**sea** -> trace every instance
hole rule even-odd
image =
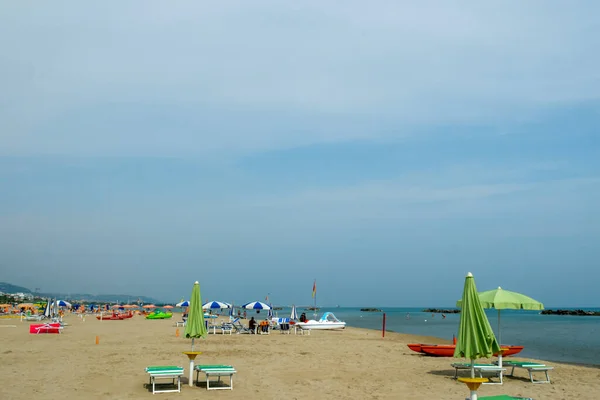
[[[500,310],[500,339],[502,345],[522,345],[525,349],[517,356],[521,357],[578,364],[596,365],[600,366],[600,316],[579,316],[543,315],[538,311],[512,310]],[[319,317],[326,311],[333,312],[337,318],[346,322],[347,326],[371,329],[381,331],[383,313],[386,313],[386,331],[442,338],[451,341],[458,331],[460,314],[447,314],[445,319],[442,315],[423,312],[423,308],[379,308],[383,312],[362,312],[360,308],[344,307],[322,307],[318,312]],[[491,326],[498,338],[498,310],[485,310]],[[276,312],[279,316],[289,316],[289,310],[285,308]],[[298,309],[298,313],[305,312],[310,319],[314,312]],[[579,308],[588,311],[600,311],[600,308]]]

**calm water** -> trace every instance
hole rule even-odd
[[[545,360],[600,365],[600,317],[540,315],[538,311],[501,310],[501,344],[524,345],[524,350],[518,355],[526,358],[536,358]],[[386,314],[386,330],[395,332],[444,338],[450,340],[457,334],[460,314],[447,314],[444,320],[440,314],[423,313],[421,308],[381,308]],[[342,308],[322,308],[319,312],[319,316],[326,311],[331,311],[340,319],[346,321],[349,326],[381,330],[382,322],[382,312],[361,312],[359,308]],[[496,310],[485,310],[491,325],[497,335],[498,314]],[[290,315],[286,309],[278,311],[279,316]],[[307,316],[312,317],[312,312],[306,310]],[[408,312],[410,319],[405,318]]]

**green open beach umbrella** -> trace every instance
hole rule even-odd
[[[479,299],[483,308],[488,309],[493,308],[497,310],[498,318],[498,327],[497,331],[498,335],[498,341],[501,345],[501,328],[500,310],[505,309],[544,310],[544,304],[528,296],[515,292],[505,290],[500,287],[496,289],[479,293]],[[500,351],[499,356],[499,366],[502,367],[502,354]],[[461,307],[462,300],[457,301],[457,307]]]
[[[474,378],[474,369],[475,359],[482,358],[490,358],[494,353],[499,351],[500,347],[495,337],[481,303],[476,288],[475,282],[472,274],[468,273],[465,281],[461,303],[462,305],[457,343],[454,354],[454,358],[466,358],[471,360],[471,377]]]
[[[204,320],[200,291],[199,282],[195,281],[190,299],[189,310],[185,328],[185,338],[192,338],[192,344],[191,346],[193,352],[194,350],[194,338],[205,338],[207,335],[207,331]]]

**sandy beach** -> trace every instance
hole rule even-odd
[[[141,315],[122,321],[99,321],[89,315],[84,321],[76,315],[64,316],[68,325],[61,334],[29,334],[30,322],[13,319],[0,319],[0,375],[3,381],[0,399],[150,399],[241,398],[336,399],[366,398],[371,399],[465,399],[469,393],[465,385],[452,379],[454,371],[449,365],[455,359],[425,357],[409,350],[405,344],[416,342],[444,342],[438,339],[391,333],[382,338],[380,332],[350,327],[342,331],[313,331],[311,335],[284,335],[275,330],[269,335],[210,335],[204,340],[197,340],[196,350],[203,352],[196,361],[205,364],[232,364],[238,371],[234,378],[234,390],[207,391],[204,387],[189,387],[185,378],[181,393],[152,394],[146,386],[148,377],[143,368],[153,365],[176,365],[188,368],[187,358],[182,352],[190,349],[191,341],[183,338],[183,329],[175,327],[175,321],[182,319],[178,313],[170,320],[145,320]],[[580,399],[597,399],[600,395],[600,368],[545,362],[556,367],[551,373],[552,384],[531,384],[524,370],[519,370],[516,377],[506,377],[504,385],[484,385],[479,392],[480,396],[506,394],[544,400],[575,398]],[[94,344],[97,335],[100,344]]]

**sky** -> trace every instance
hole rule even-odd
[[[275,304],[312,304],[312,284],[317,279],[317,304],[349,306],[451,306],[461,297],[465,274],[472,271],[479,291],[498,287],[524,293],[550,306],[599,306],[600,208],[600,3],[596,1],[379,1],[287,2],[259,0],[226,2],[164,1],[82,3],[74,0],[42,3],[3,2],[0,12],[0,280],[44,291],[147,295],[167,302],[188,298],[195,280],[200,281],[203,299],[243,303],[267,298]]]

